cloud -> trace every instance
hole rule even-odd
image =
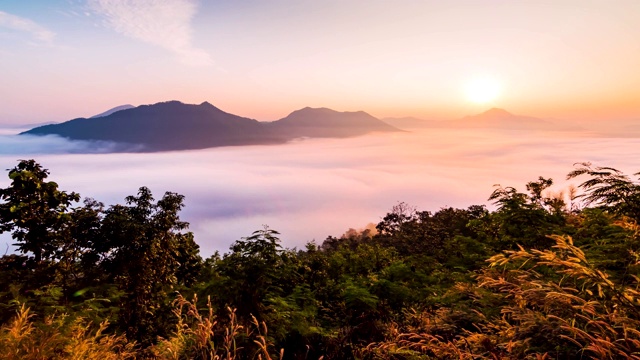
[[[40,43],[51,45],[56,34],[53,32],[29,19],[6,13],[7,12],[0,11],[0,28],[3,28],[15,31],[25,32],[30,34],[32,38]]]
[[[166,49],[174,53],[180,61],[188,65],[200,66],[205,65],[211,65],[213,62],[210,55],[202,49],[197,48],[192,45],[192,30],[191,21],[196,13],[197,5],[193,0],[87,0],[91,10],[106,19],[107,25],[116,31],[129,37],[143,41]]]
[[[139,147],[130,146],[104,141],[73,141],[54,135],[41,136],[21,135],[15,135],[14,129],[4,129],[0,128],[0,156],[5,155],[27,155],[58,154],[93,154],[108,153],[137,150]]]
[[[554,190],[561,190],[569,184],[564,180],[573,163],[583,161],[618,168],[628,174],[638,172],[636,150],[640,145],[640,138],[608,138],[574,137],[567,133],[554,134],[473,130],[430,129],[416,133],[384,134],[345,139],[313,139],[272,146],[244,146],[157,153],[100,154],[63,153],[76,152],[89,144],[65,144],[62,139],[31,139],[17,136],[11,144],[0,138],[1,149],[14,149],[7,155],[0,154],[0,170],[12,168],[18,159],[34,158],[51,171],[50,179],[57,182],[63,190],[75,191],[108,204],[123,203],[126,196],[134,194],[140,186],[148,186],[158,200],[166,190],[186,195],[182,218],[189,222],[204,255],[208,256],[215,250],[226,251],[232,242],[248,235],[265,224],[280,232],[284,246],[300,248],[313,239],[321,243],[328,235],[341,236],[347,229],[362,227],[371,222],[376,223],[399,201],[404,201],[422,210],[436,211],[445,206],[465,208],[474,204],[485,204],[496,183],[526,191],[524,185],[540,176],[554,178]],[[9,184],[5,173],[0,172],[0,188]],[[24,155],[24,149],[38,150],[40,155]],[[58,152],[53,154],[45,148],[55,145]]]

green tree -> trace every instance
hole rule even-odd
[[[69,207],[80,198],[78,194],[73,192],[69,193],[58,190],[58,184],[52,181],[46,181],[49,172],[33,160],[21,160],[17,166],[9,171],[9,176],[11,183],[8,188],[0,189],[0,218],[0,233],[12,232],[12,238],[17,241],[18,250],[24,254],[32,254],[35,262],[39,263],[43,260],[53,260],[59,255],[58,250],[62,245],[61,233],[70,225]]]
[[[492,224],[497,227],[495,243],[496,250],[503,250],[509,248],[515,248],[518,243],[527,246],[545,248],[553,244],[546,235],[552,234],[563,218],[552,215],[543,205],[546,201],[541,192],[552,184],[551,180],[540,177],[538,182],[530,182],[526,185],[531,195],[518,192],[516,188],[498,186],[488,199],[498,206],[498,210],[491,215]]]
[[[188,227],[188,223],[181,221],[178,214],[183,206],[183,196],[168,191],[156,204],[149,188],[141,187],[138,192],[138,196],[130,196],[126,198],[127,205],[115,205],[106,210],[101,229],[100,240],[95,247],[98,254],[102,254],[102,268],[108,276],[107,281],[115,284],[124,294],[121,300],[120,323],[131,337],[147,345],[166,329],[165,318],[160,315],[168,312],[169,295],[181,285],[190,285],[197,277],[202,262],[192,232],[181,232]]]
[[[217,299],[220,304],[219,308],[223,309],[227,306],[237,307],[239,316],[244,320],[249,320],[251,315],[256,316],[261,321],[266,310],[265,299],[269,296],[278,296],[282,294],[280,284],[284,282],[283,271],[287,257],[278,237],[278,232],[265,226],[264,229],[255,231],[251,236],[238,240],[230,247],[231,253],[225,254],[222,260],[218,262],[217,268],[223,279],[221,286],[224,290]]]
[[[81,267],[81,259],[87,252],[88,227],[95,227],[98,223],[97,209],[93,208],[95,204],[87,202],[84,207],[72,208],[71,206],[79,200],[79,194],[59,190],[57,183],[47,180],[49,172],[33,160],[21,160],[18,165],[9,171],[10,186],[0,190],[0,232],[10,232],[21,255],[11,255],[2,258],[2,273],[5,278],[1,282],[5,290],[0,295],[5,301],[18,300],[27,302],[41,313],[49,313],[68,303],[77,288],[80,279],[86,279],[87,271]]]

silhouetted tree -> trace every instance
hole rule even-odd
[[[582,198],[587,206],[592,205],[598,205],[618,215],[628,216],[640,222],[640,184],[618,170],[610,167],[593,167],[591,163],[578,163],[578,168],[568,174],[566,178],[570,179],[585,175],[591,177],[578,186],[586,192],[576,197]],[[640,176],[640,173],[635,173],[636,176]]]

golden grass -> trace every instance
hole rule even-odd
[[[174,302],[174,315],[179,319],[174,332],[168,339],[162,339],[150,349],[155,358],[165,360],[194,359],[230,360],[248,357],[267,360],[273,360],[269,350],[273,347],[268,340],[266,323],[260,323],[254,316],[251,330],[239,324],[236,315],[235,309],[228,308],[228,320],[224,323],[219,323],[216,319],[209,298],[203,315],[197,308],[197,299],[195,295],[192,301],[185,299],[181,294]],[[238,346],[238,341],[252,338],[251,342],[257,347],[255,351]],[[278,358],[282,359],[284,352],[282,348]]]
[[[551,236],[556,242],[552,249],[542,251],[522,249],[507,252],[488,259],[490,266],[477,276],[479,287],[489,290],[502,298],[501,316],[487,320],[480,312],[474,314],[482,320],[476,325],[477,331],[459,330],[454,337],[446,339],[440,335],[450,322],[447,318],[453,310],[443,309],[433,312],[414,312],[409,314],[408,326],[401,327],[396,324],[389,327],[389,341],[371,344],[364,349],[364,353],[380,359],[412,358],[465,359],[538,359],[575,357],[597,359],[640,359],[640,296],[638,279],[626,284],[615,283],[608,274],[594,267],[580,248],[576,247],[569,236]],[[541,340],[553,342],[553,346],[546,346],[546,351],[539,350]],[[543,267],[547,272],[551,270],[560,276],[543,276]]]
[[[128,342],[124,336],[108,335],[103,334],[109,323],[103,322],[96,329],[87,321],[81,318],[70,320],[65,316],[61,316],[46,318],[43,322],[35,324],[29,309],[22,305],[15,318],[0,329],[0,360],[39,359],[85,359],[89,360],[134,359],[136,354],[135,343]]]

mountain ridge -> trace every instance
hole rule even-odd
[[[384,118],[383,121],[398,128],[406,130],[410,129],[445,128],[460,129],[458,128],[473,129],[526,130],[566,131],[585,130],[579,126],[564,124],[560,124],[556,122],[531,116],[517,115],[501,108],[494,107],[478,114],[465,116],[461,118],[450,120],[426,120],[413,117]]]
[[[293,112],[286,117],[272,122],[263,122],[225,112],[206,101],[200,104],[185,104],[175,100],[112,111],[107,115],[89,118],[77,118],[61,123],[42,126],[25,131],[20,135],[56,135],[75,140],[104,141],[143,146],[145,151],[164,151],[198,149],[222,146],[273,144],[283,143],[301,137],[350,137],[363,135],[372,132],[389,132],[402,131],[362,111],[354,112],[340,112],[326,108],[304,108]]]
[[[529,116],[515,115],[503,109],[494,107],[479,114],[466,116],[460,119],[452,120],[447,124],[457,127],[461,126],[474,128],[477,127],[498,128],[511,129],[527,129],[548,128],[553,127],[551,123],[545,120]]]

